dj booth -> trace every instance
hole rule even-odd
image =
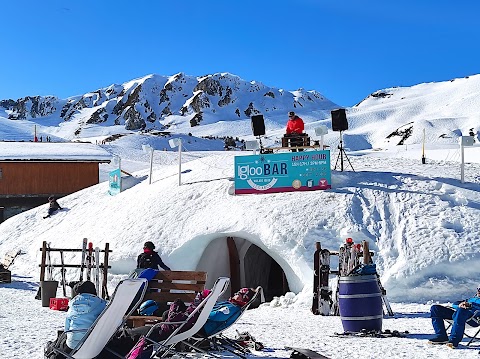
[[[310,137],[305,133],[302,134],[286,135],[285,134],[282,138],[282,147],[295,147],[306,146],[310,146]]]

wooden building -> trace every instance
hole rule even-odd
[[[48,197],[52,195],[58,198],[73,193],[82,189],[99,183],[99,163],[109,163],[112,155],[100,147],[89,143],[62,143],[40,142],[0,142],[0,222],[9,217],[47,202]]]

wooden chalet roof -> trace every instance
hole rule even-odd
[[[112,155],[101,147],[90,143],[83,143],[69,142],[63,143],[41,142],[0,142],[0,162],[9,161],[30,161],[39,162],[44,161],[65,162],[93,162],[106,163],[111,161]]]

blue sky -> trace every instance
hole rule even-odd
[[[15,99],[29,95],[52,95],[65,98],[150,74],[171,75],[180,72],[195,76],[218,72],[230,72],[246,80],[256,80],[268,86],[294,90],[300,87],[318,91],[340,106],[352,106],[376,90],[396,86],[410,86],[424,82],[441,81],[480,73],[480,28],[479,24],[480,0],[410,0],[377,2],[352,0],[243,0],[173,1],[151,0],[122,1],[94,0],[16,0],[2,2],[0,17],[0,99]]]

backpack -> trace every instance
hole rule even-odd
[[[139,269],[140,268],[149,268],[158,269],[158,266],[155,266],[153,259],[153,254],[151,253],[142,253],[138,262]]]
[[[148,344],[144,337],[142,336],[137,343],[126,356],[126,359],[145,359],[150,358],[153,352],[153,346],[152,344]]]

